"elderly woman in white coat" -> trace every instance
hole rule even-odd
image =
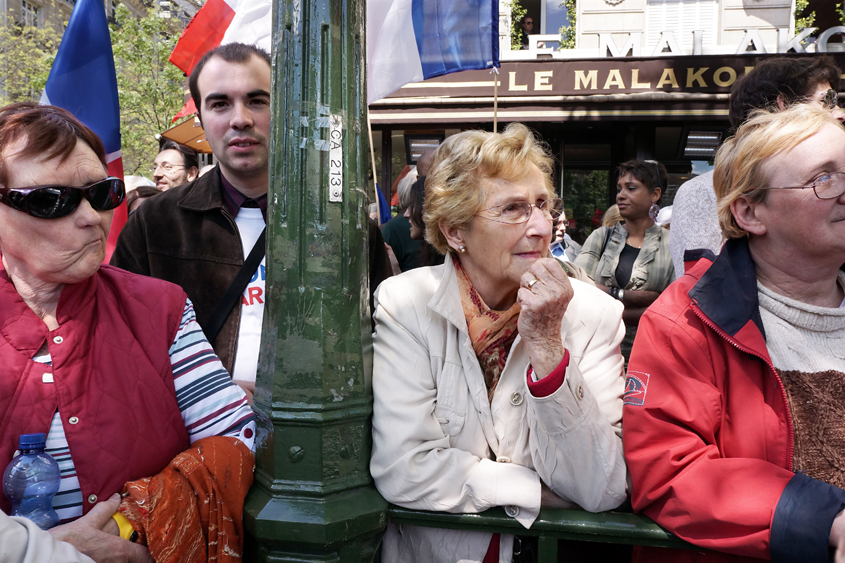
[[[390,502],[409,508],[433,511],[477,513],[498,505],[528,529],[543,506],[578,506],[593,512],[615,509],[626,499],[626,475],[621,438],[623,375],[619,345],[624,335],[621,305],[596,288],[570,278],[548,253],[553,221],[562,211],[562,201],[554,197],[550,176],[553,161],[525,126],[513,124],[501,134],[472,131],[450,137],[436,152],[426,184],[425,215],[428,242],[447,257],[443,265],[414,270],[385,281],[378,289],[374,343],[374,403],[372,473],[378,490]],[[382,549],[385,562],[511,561],[513,536],[390,525]]]

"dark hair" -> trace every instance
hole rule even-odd
[[[21,158],[41,156],[47,159],[60,158],[60,162],[64,162],[72,153],[80,139],[92,149],[105,169],[107,168],[104,145],[98,135],[83,124],[69,112],[61,108],[48,105],[40,105],[34,102],[20,102],[0,108],[0,156],[13,144],[23,137],[25,146],[14,155]],[[6,164],[6,155],[0,159],[0,185],[6,186],[8,180],[8,170]]]
[[[163,193],[163,191],[153,186],[139,186],[127,194],[126,198],[127,210],[131,210],[132,205],[136,200],[145,199]]]
[[[195,168],[199,169],[199,164],[198,153],[192,149],[175,141],[169,140],[161,145],[159,152],[160,153],[166,150],[176,150],[182,155],[183,165],[186,172],[191,168]]]
[[[246,64],[254,55],[266,61],[272,68],[271,58],[270,54],[266,51],[256,46],[242,43],[229,43],[224,45],[221,45],[205,54],[196,65],[191,73],[188,81],[190,93],[196,107],[198,117],[201,119],[201,97],[198,86],[198,79],[201,72],[206,63],[213,57],[221,57],[225,62]]]
[[[425,230],[425,224],[423,218],[423,210],[425,194],[424,186],[426,177],[422,176],[415,181],[410,188],[409,203],[408,207],[410,212],[410,221],[421,228],[424,236]]]
[[[420,242],[419,257],[418,261],[420,266],[430,266],[442,264],[445,258],[425,239],[426,227],[423,217],[423,212],[425,196],[425,181],[426,177],[422,176],[415,181],[411,186],[409,200],[410,221],[420,228],[422,235],[422,239]]]
[[[668,185],[668,172],[664,165],[654,160],[629,160],[617,166],[617,178],[620,178],[626,174],[630,173],[633,177],[644,185],[652,194],[658,186],[661,190],[661,197],[657,199],[659,201],[666,192]]]
[[[730,96],[729,120],[732,128],[736,128],[747,120],[752,110],[776,107],[778,97],[781,96],[785,105],[803,102],[820,84],[826,82],[835,90],[839,90],[841,72],[830,56],[824,55],[809,58],[793,57],[780,57],[763,61],[734,84]]]

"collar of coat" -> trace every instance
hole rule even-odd
[[[219,163],[216,167],[189,184],[185,194],[179,201],[178,205],[183,208],[188,210],[204,212],[224,208],[222,189],[223,189],[220,174]]]
[[[687,250],[684,257],[685,262],[699,260],[689,273],[700,276],[699,280],[689,292],[689,296],[702,312],[720,329],[733,338],[737,338],[741,330],[752,322],[765,339],[765,333],[759,309],[756,268],[751,258],[747,238],[727,240],[717,257],[710,250]]]

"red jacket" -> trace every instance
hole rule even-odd
[[[180,324],[187,296],[177,285],[136,275],[105,265],[94,276],[80,283],[63,287],[57,310],[58,329],[53,331],[22,301],[5,271],[0,268],[0,470],[6,467],[17,447],[20,433],[48,432],[53,415],[58,407],[83,496],[84,514],[93,506],[91,500],[104,500],[121,489],[125,482],[158,473],[178,454],[189,447],[189,439],[177,404],[169,351]],[[31,361],[46,339],[53,367]],[[0,494],[0,507],[8,513],[9,503]],[[45,382],[44,373],[52,373],[53,383]]]
[[[745,239],[728,241],[715,261],[709,250],[696,264],[688,264],[685,275],[669,287],[641,318],[628,370],[623,421],[625,454],[632,481],[632,506],[681,538],[699,546],[740,556],[642,548],[637,550],[637,559],[651,561],[742,561],[749,557],[782,561],[827,561],[831,521],[845,506],[845,490],[792,471],[793,437],[792,422],[785,391],[768,354],[757,298],[756,272]]]

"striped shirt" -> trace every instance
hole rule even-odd
[[[169,351],[173,373],[177,401],[191,443],[208,436],[231,436],[239,439],[254,451],[255,419],[242,390],[232,382],[224,367],[214,352],[197,322],[192,303],[187,300],[178,332]],[[57,460],[61,473],[60,489],[53,501],[53,506],[63,522],[80,517],[82,512],[83,499],[74,465],[58,411],[55,412],[49,429],[45,451]],[[49,354],[34,357],[34,361],[47,364],[51,363]]]

